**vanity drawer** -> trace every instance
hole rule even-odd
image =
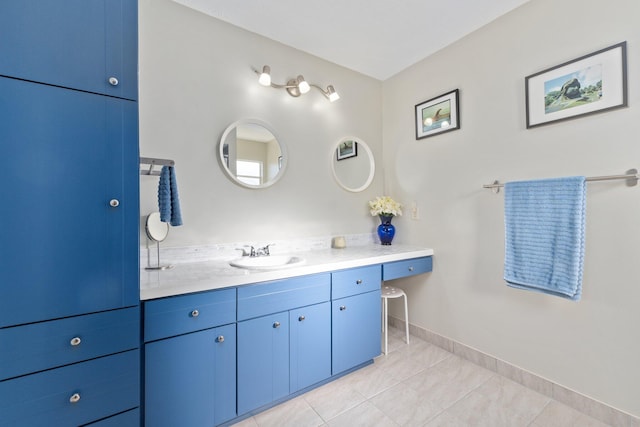
[[[130,308],[62,319],[8,328],[0,329],[0,380],[14,377],[136,348],[139,346],[140,324],[139,307]]]
[[[184,295],[148,301],[144,302],[144,341],[146,342],[205,329],[235,322],[236,318],[236,289],[232,288],[200,293]]]
[[[381,289],[381,266],[378,264],[369,266],[340,271],[332,273],[332,300],[371,291]]]
[[[0,382],[0,415],[0,426],[39,426],[58,425],[62,426],[81,425],[139,406],[140,385],[139,378],[140,353],[137,349],[126,352],[22,377]]]
[[[314,275],[298,277],[238,287],[238,321],[310,305],[330,300],[331,278],[330,272]]]
[[[432,257],[428,256],[429,257],[423,257],[387,263],[383,263],[383,280],[385,281],[424,273],[432,271]]]

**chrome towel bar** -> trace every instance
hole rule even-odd
[[[149,165],[149,169],[140,169],[140,175],[147,175],[160,176],[160,170],[154,170],[154,166],[158,165],[163,166],[174,166],[175,164],[174,160],[166,159],[152,158],[144,157],[140,157],[140,165]]]
[[[625,174],[621,175],[613,175],[601,176],[587,177],[586,181],[590,182],[595,181],[620,180],[626,180],[626,186],[637,186],[640,176],[637,169],[633,169],[627,170]],[[504,183],[502,183],[497,180],[490,184],[486,184],[482,187],[486,189],[492,189],[493,193],[498,193],[503,186],[504,188]]]

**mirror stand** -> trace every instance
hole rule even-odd
[[[174,266],[170,264],[164,265],[160,265],[160,241],[156,241],[157,251],[157,265],[153,266],[149,265],[151,264],[150,255],[148,255],[148,266],[144,268],[146,269],[144,270],[163,270],[172,269]]]
[[[148,265],[144,270],[165,270],[173,268],[173,265],[160,265],[160,243],[166,239],[169,229],[169,224],[165,223],[161,221],[159,212],[154,212],[147,216],[145,228],[148,240],[156,242],[157,254],[157,263],[155,266],[151,266],[150,252],[148,246]]]

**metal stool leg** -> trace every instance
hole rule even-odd
[[[384,322],[385,326],[384,330],[385,346],[385,355],[388,354],[388,298],[384,298]]]
[[[406,341],[408,345],[409,343],[409,326],[408,317],[409,319],[408,312],[408,307],[407,298],[408,300],[406,293],[404,295],[405,321],[406,333]]]

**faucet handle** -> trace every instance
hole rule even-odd
[[[265,255],[270,255],[270,251],[268,247],[276,245],[273,243],[269,244],[268,244],[262,248]]]
[[[252,253],[254,253],[254,250],[252,246],[245,245],[244,247],[234,249],[237,250],[242,251],[242,256],[252,256]],[[250,251],[245,248],[251,248],[251,250]]]

